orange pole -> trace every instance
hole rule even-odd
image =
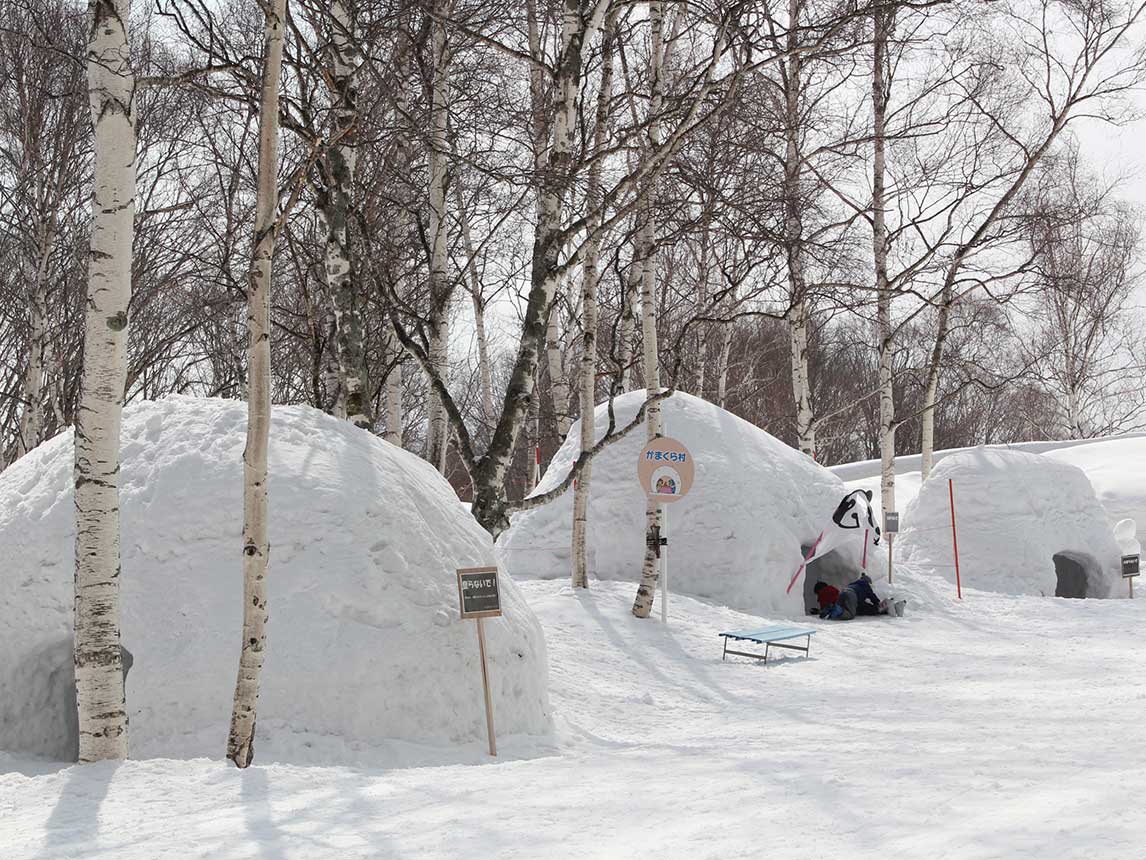
[[[958,599],[962,600],[961,591],[961,585],[958,552],[956,522],[954,501],[953,498],[953,480],[949,478],[949,493],[953,542],[955,567]]]

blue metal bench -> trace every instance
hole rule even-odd
[[[774,647],[803,652],[807,658],[809,653],[811,636],[816,633],[814,629],[779,625],[754,630],[724,632],[717,635],[724,637],[724,650],[722,656],[722,661],[730,654],[760,659],[767,661],[770,647]],[[748,641],[765,645],[765,655],[728,649],[729,640],[738,641]],[[806,638],[805,645],[789,644],[784,640]]]

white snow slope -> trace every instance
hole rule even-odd
[[[1056,590],[1055,553],[1063,553],[1090,563],[1088,597],[1111,597],[1120,581],[1120,554],[1109,522],[1086,475],[1078,468],[1041,455],[1009,449],[983,447],[950,455],[939,463],[906,510],[903,530],[896,542],[896,557],[905,564],[955,582],[949,479],[953,484],[962,583],[985,590],[1011,594],[1054,595]]]
[[[664,433],[681,441],[692,453],[697,469],[693,486],[686,498],[668,505],[670,582],[672,590],[711,599],[728,606],[765,614],[801,616],[804,609],[801,583],[786,594],[789,582],[802,561],[801,546],[812,544],[847,491],[839,477],[757,427],[706,401],[678,392],[663,403]],[[645,498],[636,479],[637,457],[647,440],[643,425],[594,459],[590,494],[589,539],[597,577],[638,581],[644,553]],[[556,501],[513,517],[511,528],[498,539],[498,552],[514,576],[569,577],[573,493],[571,489]],[[535,492],[542,493],[561,483],[579,453],[579,424],[574,425]],[[627,393],[615,400],[616,427],[629,423],[646,397],[644,390]],[[837,550],[857,572],[861,565],[862,540]],[[608,427],[607,404],[596,409],[596,439],[602,438]],[[869,570],[885,570],[886,556],[879,547],[868,558]]]
[[[1045,456],[1080,468],[1087,474],[1112,524],[1124,518],[1133,518],[1136,523],[1139,540],[1146,541],[1146,438],[1126,438],[1094,441],[1087,444],[1048,452]]]
[[[483,742],[485,720],[474,622],[459,620],[455,568],[495,563],[492,541],[460,507],[448,483],[424,461],[344,422],[304,407],[274,408],[269,459],[270,541],[268,645],[261,692],[256,749],[262,761],[420,760],[402,741],[447,748],[427,753],[433,760],[466,758],[455,746]],[[246,421],[245,403],[174,397],[126,409],[123,430],[121,483],[123,643],[135,655],[127,686],[132,756],[218,756],[224,750],[241,635],[242,454]],[[61,730],[49,705],[48,675],[70,649],[74,524],[71,434],[44,443],[0,475],[0,717],[0,749],[52,753]],[[497,723],[505,734],[550,732],[545,645],[539,625],[514,584],[502,576],[503,617],[486,621]]]
[[[1071,601],[966,592],[962,604],[931,598],[904,618],[808,623],[816,629],[810,657],[782,657],[766,666],[737,657],[721,663],[718,631],[764,625],[768,621],[685,597],[672,601],[669,627],[631,617],[632,584],[594,581],[590,590],[574,595],[562,582],[520,583],[546,631],[557,748],[525,746],[484,764],[393,770],[256,764],[242,772],[219,760],[153,760],[63,768],[11,761],[0,779],[0,855],[6,860],[255,860],[364,860],[368,858],[653,858],[701,860],[1134,860],[1146,844],[1146,768],[1142,768],[1146,601]]]

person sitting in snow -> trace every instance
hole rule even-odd
[[[851,620],[858,615],[879,615],[888,613],[887,601],[881,601],[872,588],[870,577],[864,572],[859,579],[848,584],[842,591],[822,581],[818,581],[813,588],[820,605],[820,617],[827,619]]]

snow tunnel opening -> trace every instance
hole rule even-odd
[[[1055,593],[1056,597],[1075,599],[1087,598],[1090,594],[1089,584],[1092,580],[1092,574],[1098,574],[1098,564],[1090,555],[1068,552],[1060,552],[1053,555],[1057,580]]]
[[[847,563],[841,555],[834,550],[832,550],[808,563],[805,573],[803,591],[805,607],[819,609],[818,599],[814,591],[816,581],[823,581],[841,590],[848,584],[859,578],[860,573]],[[812,544],[801,546],[802,555],[806,558],[811,550]]]

